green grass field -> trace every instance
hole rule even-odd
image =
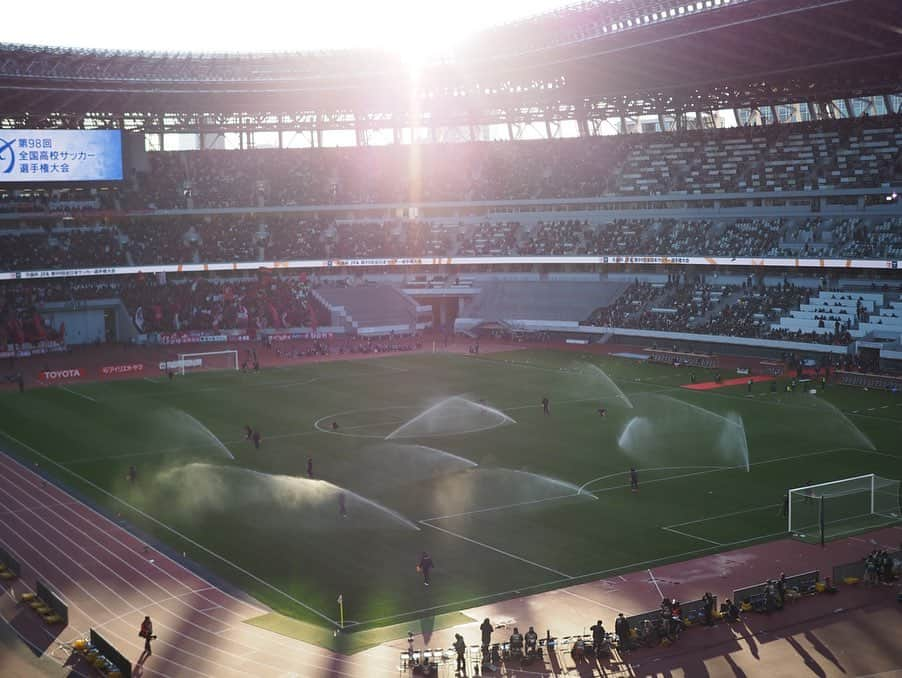
[[[65,485],[252,594],[278,612],[323,626],[338,618],[337,596],[343,594],[346,619],[368,628],[429,617],[485,602],[784,536],[787,521],[778,514],[786,488],[868,473],[902,479],[902,400],[890,394],[835,387],[817,395],[770,393],[767,384],[702,392],[678,388],[688,380],[688,370],[548,350],[501,353],[476,358],[449,354],[395,356],[266,370],[258,374],[206,372],[166,381],[133,380],[43,388],[0,395],[0,446],[39,466]],[[422,550],[430,551],[436,563],[432,587],[424,587],[414,566]],[[245,423],[261,429],[264,441],[259,451],[242,434]],[[628,467],[639,468],[641,491],[629,492]],[[313,457],[315,480],[306,479],[307,456]],[[539,401],[548,395],[552,414],[544,417]],[[132,487],[125,475],[136,464],[139,478]],[[339,515],[339,494],[345,494],[348,517]],[[516,421],[473,404],[481,401]],[[601,403],[609,410],[604,419],[596,412]],[[696,369],[699,382],[711,375]]]

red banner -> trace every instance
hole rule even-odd
[[[107,376],[123,374],[128,374],[142,372],[145,367],[143,363],[133,363],[131,364],[122,364],[102,366],[100,369],[101,376]]]
[[[39,378],[41,381],[48,382],[80,378],[85,377],[86,371],[81,368],[68,368],[70,369],[49,370],[45,370],[40,373]]]

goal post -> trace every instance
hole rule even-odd
[[[788,490],[788,531],[792,537],[813,543],[822,543],[832,539],[897,523],[900,519],[900,481],[871,474],[866,474],[849,478],[795,488]]]
[[[177,362],[178,366],[178,373],[184,375],[189,371],[217,369],[239,370],[239,361],[238,350],[231,349],[227,350],[192,353],[179,353]]]

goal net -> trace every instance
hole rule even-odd
[[[790,534],[797,539],[816,543],[896,523],[900,520],[900,481],[869,474],[860,476],[792,489],[788,492],[788,525]]]
[[[178,373],[183,375],[190,372],[213,370],[239,370],[239,359],[237,350],[223,350],[219,351],[192,353],[180,353],[176,362]]]

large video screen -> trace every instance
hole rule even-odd
[[[121,132],[117,130],[50,130],[0,129],[0,183],[72,182],[97,181],[116,181],[123,179],[122,144]]]

